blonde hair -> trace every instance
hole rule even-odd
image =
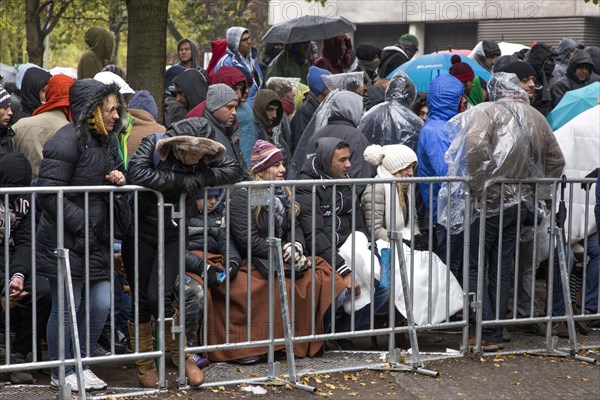
[[[259,205],[255,205],[252,209],[255,219],[257,226],[260,226],[259,219],[260,214],[265,206]],[[251,179],[257,181],[265,181],[259,175],[261,171],[259,172],[249,172]],[[300,213],[300,206],[298,202],[294,202],[293,212],[297,217]],[[292,192],[289,186],[282,186],[291,201],[292,196]],[[288,221],[291,221],[292,213],[292,207],[289,208],[287,217]]]

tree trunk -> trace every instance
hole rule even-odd
[[[128,40],[127,69],[128,83],[135,89],[146,89],[151,93],[155,100],[159,109],[158,122],[163,122],[164,98],[164,85],[166,42],[168,10],[168,0],[126,0],[128,15]]]
[[[42,67],[44,48],[43,39],[42,35],[38,10],[40,6],[40,0],[26,0],[26,14],[25,19],[27,43],[28,62],[33,63]]]

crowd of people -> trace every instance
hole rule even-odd
[[[176,45],[180,62],[165,72],[164,109],[160,110],[149,91],[128,86],[126,72],[107,60],[112,52],[112,36],[103,28],[93,27],[84,36],[90,48],[81,55],[77,80],[29,64],[19,69],[16,83],[0,86],[0,181],[1,187],[139,185],[160,193],[179,212],[179,197],[185,193],[186,252],[180,253],[179,228],[165,211],[164,238],[164,299],[159,298],[159,213],[154,192],[139,193],[136,236],[131,233],[133,203],[114,197],[116,218],[125,222],[117,237],[111,237],[108,221],[111,203],[103,192],[65,192],[63,200],[64,244],[69,256],[82,355],[93,355],[97,342],[117,351],[152,352],[156,340],[164,340],[176,366],[183,362],[189,385],[198,386],[204,382],[203,368],[211,361],[258,363],[268,350],[265,346],[182,355],[170,327],[179,325],[181,304],[186,314],[185,341],[190,347],[201,344],[205,300],[208,296],[207,345],[268,339],[269,237],[281,238],[289,294],[295,298],[294,328],[296,336],[367,329],[373,313],[387,312],[390,300],[396,303],[396,319],[402,324],[404,299],[390,299],[389,285],[380,284],[380,252],[396,231],[402,233],[407,251],[425,251],[451,273],[452,283],[441,282],[440,290],[463,282],[463,266],[468,266],[471,292],[477,286],[478,270],[484,269],[486,276],[481,299],[484,321],[508,314],[511,280],[519,279],[518,317],[534,317],[541,311],[530,309],[531,283],[540,259],[522,259],[521,268],[515,269],[516,249],[533,246],[517,236],[518,226],[538,226],[538,211],[553,214],[529,186],[498,183],[499,179],[559,178],[569,161],[545,118],[567,92],[600,81],[599,48],[587,47],[570,38],[564,39],[555,50],[545,43],[534,43],[528,51],[503,56],[495,41],[479,42],[472,58],[493,75],[487,82],[456,54],[449,71],[432,79],[428,93],[418,93],[409,76],[395,69],[414,58],[420,44],[414,35],[402,35],[396,43],[382,49],[366,42],[355,47],[346,34],[323,40],[320,57],[315,42],[268,44],[260,61],[248,28],[229,27],[224,39],[214,42],[212,60],[204,70],[194,41],[184,38]],[[59,359],[59,313],[64,313],[65,358],[74,358],[70,314],[58,307],[57,208],[56,194],[41,193],[3,196],[0,200],[0,245],[8,241],[9,258],[0,257],[2,280],[8,272],[11,307],[11,362],[26,362],[32,350],[32,323],[26,312],[32,310],[32,243],[35,250],[38,339],[46,338],[49,360]],[[587,242],[585,302],[563,298],[556,261],[553,316],[564,315],[568,300],[584,306],[581,312],[598,313],[600,246],[595,227],[573,242]],[[343,180],[351,178],[374,178],[369,185],[287,186],[285,180]],[[153,358],[136,360],[140,386],[156,387],[159,375]],[[499,326],[485,326],[481,345],[487,351],[501,350],[506,332]],[[255,194],[251,187],[218,188],[244,181],[273,181],[273,199]],[[319,355],[323,341],[296,342],[293,353],[299,357]],[[408,183],[406,177],[468,177],[468,183]],[[165,300],[166,337],[153,338],[159,303]],[[84,389],[105,389],[107,384],[84,365]],[[283,332],[279,301],[275,301],[273,328],[277,336]],[[33,383],[30,372],[20,370],[9,377],[16,383]],[[73,366],[66,366],[66,383],[77,391],[77,377]],[[474,217],[465,220],[464,194],[473,198]],[[526,324],[522,330],[544,336],[546,330],[538,324]],[[115,326],[110,325],[111,289],[115,295]],[[553,327],[558,336],[568,336],[564,322]],[[351,338],[335,342],[341,348],[353,348]],[[57,368],[52,369],[51,386],[59,386]],[[484,247],[479,254],[480,227],[485,228]],[[115,288],[110,288],[112,262],[115,267]],[[178,278],[180,261],[185,265],[186,277]],[[464,241],[470,241],[471,253],[463,255]],[[470,223],[470,237],[464,237],[465,221]],[[600,221],[600,205],[596,205],[596,226]],[[397,179],[394,184],[376,182],[382,179]],[[179,282],[186,283],[180,300]],[[38,214],[30,215],[33,201]],[[577,325],[584,333],[588,323]]]

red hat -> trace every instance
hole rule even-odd
[[[462,62],[460,56],[455,54],[451,58],[452,67],[450,68],[449,73],[454,76],[462,82],[466,82],[474,79],[475,75],[473,70],[469,64]]]

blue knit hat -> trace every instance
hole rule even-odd
[[[331,75],[330,71],[313,66],[311,66],[307,75],[307,79],[309,88],[313,95],[318,96],[326,90],[327,88],[322,78],[323,75]]]
[[[135,109],[147,111],[149,113],[156,119],[158,114],[158,110],[157,105],[153,97],[148,90],[138,90],[133,96],[129,102],[128,107],[130,109]]]

